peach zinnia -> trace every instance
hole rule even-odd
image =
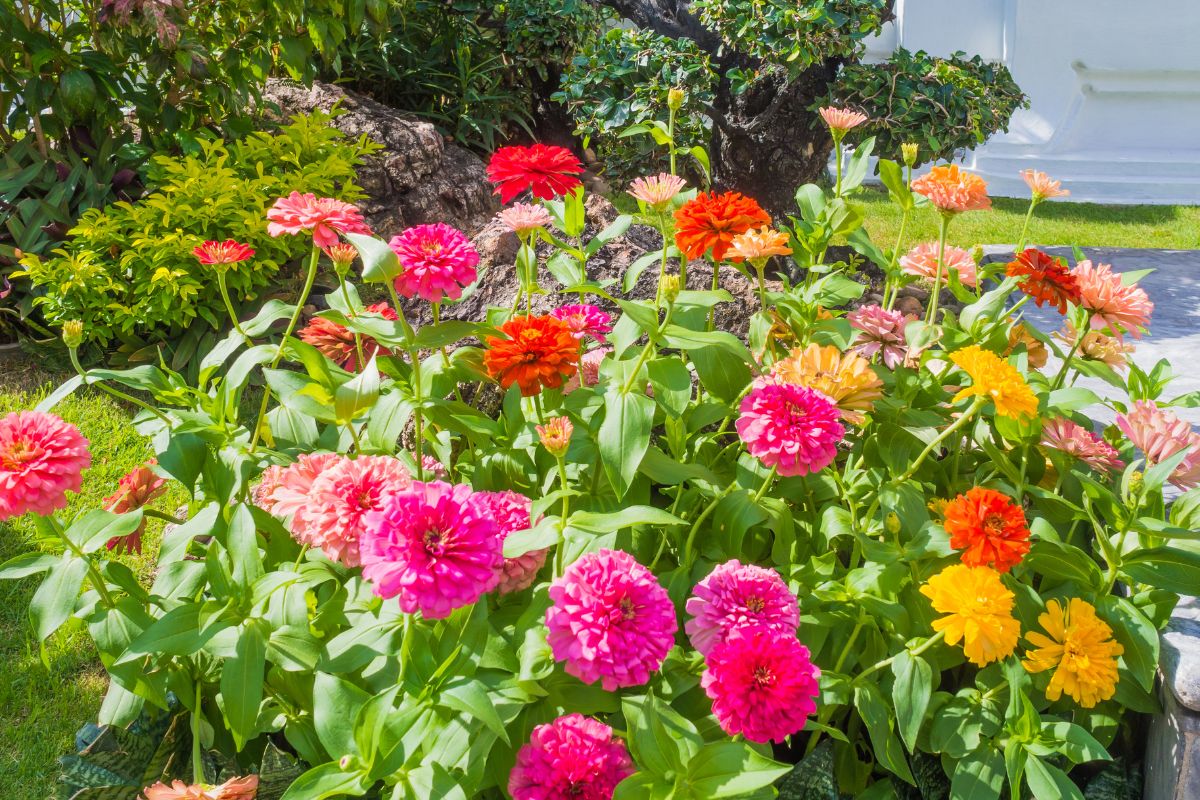
[[[819,109],[819,114],[831,130],[842,134],[866,122],[869,118],[866,114],[849,109],[828,106]]]
[[[657,176],[636,178],[630,185],[628,193],[657,212],[663,210],[672,199],[682,190],[686,183],[683,178],[667,173],[661,173]]]
[[[774,256],[784,256],[792,254],[792,250],[788,245],[788,235],[765,227],[756,230],[752,229],[735,237],[731,242],[729,252],[735,260],[745,260],[753,263],[763,261]]]
[[[933,281],[938,273],[938,263],[939,243],[934,241],[917,244],[898,260],[904,273]],[[943,252],[944,267],[941,272],[943,279],[951,272],[956,273],[961,283],[965,286],[973,288],[977,285],[977,267],[974,259],[968,251],[962,248],[946,245]]]
[[[912,191],[927,197],[942,213],[958,213],[975,210],[985,210],[991,208],[991,201],[987,194],[987,186],[985,180],[952,164],[932,167],[930,172],[915,179],[912,183]]]
[[[715,261],[723,260],[730,249],[734,238],[756,227],[769,226],[771,222],[770,216],[751,198],[736,192],[727,192],[722,194],[702,193],[681,207],[675,212],[676,232],[676,244],[688,259],[698,259],[710,252]]]
[[[1135,338],[1140,338],[1142,330],[1149,322],[1154,305],[1144,290],[1134,284],[1126,284],[1119,273],[1113,272],[1111,266],[1106,264],[1093,264],[1089,259],[1077,263],[1072,272],[1078,284],[1081,305],[1093,313],[1091,325],[1094,329],[1107,327],[1119,338],[1124,333],[1129,333]]]
[[[1045,199],[1051,199],[1070,195],[1070,191],[1061,187],[1061,182],[1050,178],[1046,173],[1031,169],[1027,169],[1020,172],[1022,178],[1030,189],[1035,202]]]
[[[579,356],[579,345],[569,325],[553,316],[515,316],[499,328],[505,337],[487,337],[484,363],[489,375],[506,390],[516,383],[525,397],[539,394],[544,387],[560,388],[565,380],[576,373]]]

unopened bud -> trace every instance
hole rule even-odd
[[[901,527],[901,522],[899,516],[894,512],[889,512],[885,517],[884,523],[886,531],[893,536],[899,534]]]
[[[339,242],[324,248],[325,255],[332,261],[335,272],[340,276],[344,277],[349,271],[351,265],[358,254],[357,250],[353,245],[343,242]]]
[[[83,323],[79,320],[69,320],[63,323],[62,334],[62,338],[67,347],[72,349],[76,349],[83,343]]]
[[[667,100],[668,107],[672,110],[677,111],[681,108],[686,97],[685,89],[674,87],[668,91]]]
[[[1135,496],[1140,494],[1144,486],[1144,473],[1139,470],[1138,471],[1134,471],[1130,478],[1128,486],[1130,494]]]
[[[348,754],[341,757],[338,762],[338,767],[343,771],[347,771],[355,762],[355,756]]]
[[[573,425],[567,416],[556,416],[551,418],[543,425],[535,426],[541,443],[551,455],[557,458],[563,457],[567,451],[573,431]]]
[[[663,298],[669,303],[673,303],[678,296],[681,290],[681,280],[679,275],[670,274],[663,275],[660,281],[660,291]]]
[[[904,164],[911,168],[916,162],[918,154],[918,144],[914,142],[906,142],[901,145],[901,151]]]

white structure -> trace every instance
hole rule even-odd
[[[945,57],[956,50],[1006,64],[1031,101],[1031,108],[1015,113],[1008,134],[999,134],[963,158],[964,165],[986,178],[993,195],[1027,196],[1027,190],[1017,173],[1028,166],[1045,171],[1071,189],[1071,200],[1107,203],[1200,204],[1200,0],[896,0],[897,21],[870,44],[869,57],[884,58],[897,46]]]

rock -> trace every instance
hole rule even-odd
[[[354,139],[364,134],[383,148],[361,165],[357,179],[368,197],[359,204],[372,228],[385,239],[410,226],[423,223],[445,222],[470,233],[481,229],[500,207],[486,174],[484,164],[475,154],[444,140],[432,124],[336,86],[317,82],[310,88],[287,80],[269,79],[263,93],[264,102],[276,105],[283,116],[320,110],[328,111],[336,105],[343,112],[332,121],[335,127]]]
[[[894,309],[904,315],[913,315],[919,317],[924,314],[925,307],[921,300],[911,296],[906,296],[900,295],[894,305]]]
[[[1145,761],[1145,800],[1186,800],[1200,796],[1200,602],[1196,598],[1186,597],[1181,599],[1161,637],[1160,679],[1159,692],[1164,712],[1154,716],[1151,722]]]

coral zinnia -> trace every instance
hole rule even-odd
[[[1016,419],[1023,416],[1031,417],[1036,415],[1038,400],[1018,370],[1006,361],[977,345],[972,345],[949,354],[950,360],[970,376],[972,385],[959,391],[950,402],[955,403],[967,397],[978,396],[990,398],[994,403],[998,414]]]
[[[498,212],[497,218],[514,233],[521,235],[527,234],[528,232],[549,226],[552,220],[550,215],[546,208],[539,204],[516,203],[511,206]]]
[[[353,372],[359,371],[365,364],[359,365],[354,333],[344,326],[338,323],[320,316],[312,318],[306,326],[297,332],[298,338],[307,343],[312,345],[324,355],[343,369]],[[390,349],[380,346],[374,338],[360,333],[364,358],[368,363],[373,355],[390,355]],[[381,302],[366,307],[366,312],[380,315],[387,320],[394,321],[398,319],[397,313],[389,303]]]
[[[932,167],[929,172],[913,180],[911,187],[913,191],[926,197],[943,213],[958,213],[975,210],[985,210],[991,208],[991,201],[987,194],[987,186],[985,180],[952,164]]]
[[[102,500],[102,507],[113,513],[123,514],[140,508],[165,492],[165,480],[157,475],[151,468],[156,463],[156,459],[151,459],[147,462],[133,469],[119,480],[116,492]],[[145,526],[145,518],[136,530],[124,536],[111,538],[106,544],[107,549],[140,554],[142,550],[142,536]]]
[[[999,573],[988,567],[957,564],[947,567],[929,579],[919,591],[930,599],[936,612],[946,615],[933,622],[934,631],[944,631],[947,644],[953,646],[962,641],[965,655],[974,665],[983,666],[1008,657],[1015,649],[1020,633],[1020,624],[1012,615],[1014,595],[1001,581]]]
[[[1036,648],[1029,650],[1022,665],[1032,673],[1054,670],[1046,690],[1046,697],[1051,701],[1057,701],[1064,692],[1084,708],[1090,708],[1114,696],[1118,679],[1118,658],[1124,651],[1122,645],[1113,640],[1111,627],[1098,617],[1093,606],[1080,598],[1070,598],[1067,610],[1063,609],[1058,600],[1050,600],[1037,620],[1048,636],[1035,631],[1026,634],[1025,639]]]
[[[1027,248],[1017,255],[1015,260],[1006,265],[1006,274],[1010,277],[1022,278],[1019,284],[1023,292],[1029,295],[1039,307],[1047,302],[1062,314],[1066,313],[1068,304],[1078,304],[1080,300],[1080,293],[1077,280],[1068,268],[1059,260],[1042,251],[1032,248]]]
[[[814,342],[802,349],[796,348],[785,358],[775,363],[772,368],[772,376],[777,380],[817,390],[834,402],[847,421],[857,424],[873,409],[874,401],[882,395],[882,381],[875,373],[867,359],[853,352],[842,353],[834,345],[820,345]]]
[[[559,307],[551,312],[552,316],[566,323],[576,339],[580,340],[589,336],[599,342],[605,342],[605,335],[612,331],[611,316],[595,305],[589,304],[578,304]]]
[[[534,727],[529,743],[520,749],[508,783],[508,791],[514,800],[611,800],[618,784],[636,771],[623,741],[614,737],[611,727],[576,713],[560,717],[551,723]]]
[[[686,603],[686,610],[693,617],[685,623],[685,630],[696,650],[705,655],[734,631],[749,628],[765,628],[794,637],[799,623],[798,601],[775,570],[748,564],[744,565],[735,559],[716,566],[696,587]]]
[[[160,782],[144,789],[144,800],[255,800],[259,784],[259,776],[252,775],[244,777],[230,779],[219,785],[197,784],[186,784],[178,780],[172,781],[171,785]]]
[[[756,227],[769,226],[772,218],[753,199],[736,192],[720,193],[701,193],[678,209],[675,214],[676,230],[675,234],[676,244],[688,259],[699,259],[710,251],[714,260],[719,261],[724,259],[735,237]]]
[[[1067,418],[1057,418],[1043,424],[1041,444],[1079,459],[1098,472],[1108,473],[1123,467],[1118,451],[1092,431],[1086,429]]]
[[[819,109],[820,115],[831,131],[844,133],[866,122],[869,118],[863,113],[849,109],[827,106]]]
[[[792,250],[788,245],[788,234],[764,227],[756,230],[752,229],[734,237],[728,252],[732,259],[739,261],[745,260],[754,263],[760,263],[773,256],[783,256],[792,254]]]
[[[1019,173],[1029,188],[1035,201],[1069,196],[1071,191],[1061,188],[1061,182],[1051,179],[1046,173],[1031,169],[1025,169]]]
[[[419,610],[426,618],[439,619],[448,616],[454,609],[471,604],[499,583],[503,561],[500,530],[487,505],[475,498],[471,486],[434,481],[426,483],[413,482],[408,489],[392,494],[380,509],[368,512],[361,550],[364,578],[373,583],[375,593],[382,597],[397,597],[401,610],[410,614]]]
[[[396,255],[403,271],[395,280],[396,292],[409,299],[417,295],[431,303],[439,303],[446,297],[457,299],[461,297],[463,288],[477,280],[476,266],[480,260],[480,255],[464,233],[444,223],[413,226],[391,239],[388,244]]]
[[[933,281],[938,273],[938,262],[939,242],[933,241],[916,245],[900,258],[898,262],[904,273]],[[968,251],[962,248],[946,245],[943,252],[944,265],[941,274],[944,280],[950,272],[956,273],[960,282],[965,286],[974,288],[978,283],[977,266],[974,259]]]
[[[538,143],[530,146],[508,146],[499,148],[492,156],[487,166],[487,174],[490,181],[496,185],[495,193],[500,194],[502,203],[507,203],[527,188],[536,198],[547,200],[566,194],[582,183],[578,176],[583,172],[583,166],[575,156],[566,148]]]
[[[639,177],[631,182],[628,193],[654,210],[662,211],[671,200],[682,190],[686,183],[683,178],[667,173],[661,173],[651,177]]]
[[[350,567],[360,566],[360,541],[366,528],[368,513],[384,508],[392,496],[409,488],[412,483],[409,471],[397,458],[379,456],[360,456],[355,459],[342,459],[321,473],[313,480],[302,515],[303,525],[299,530],[294,517],[292,530],[298,540],[320,548],[329,558]]]
[[[1151,401],[1141,400],[1134,402],[1128,413],[1116,415],[1116,424],[1135,446],[1143,452],[1148,465],[1154,465],[1167,459],[1190,446],[1190,451],[1169,477],[1169,482],[1182,489],[1191,489],[1200,484],[1200,434],[1193,431],[1191,425],[1167,409],[1161,408]]]
[[[852,328],[860,331],[851,350],[869,360],[878,353],[887,368],[894,369],[905,361],[907,350],[905,327],[914,317],[904,315],[897,311],[887,310],[876,304],[861,307],[847,314],[846,318]]]
[[[713,714],[729,736],[740,734],[752,742],[782,741],[803,728],[808,717],[816,711],[816,700],[820,692],[818,682],[820,671],[811,661],[809,652],[792,633],[783,633],[762,627],[736,630],[713,648],[706,658],[706,669],[701,678],[701,685],[713,702]]]
[[[496,522],[501,543],[512,533],[531,528],[531,499],[512,491],[494,492],[476,492],[474,497],[484,508],[487,514]],[[528,552],[513,558],[504,558],[497,590],[502,595],[522,590],[531,586],[547,558],[548,548]]]
[[[537,316],[515,316],[498,329],[507,337],[487,337],[484,363],[489,375],[507,390],[515,383],[519,386],[522,396],[538,395],[544,387],[555,388],[562,387],[564,379],[575,374],[579,357],[579,346],[568,324],[551,315]]]
[[[589,684],[599,679],[605,691],[647,683],[652,671],[657,670],[673,645],[677,626],[674,607],[669,596],[653,574],[626,552],[602,549],[579,558],[550,586],[549,595],[553,605],[545,612],[549,644],[556,660],[566,662],[566,672]]]
[[[46,515],[66,506],[66,491],[79,492],[83,472],[92,463],[87,441],[77,428],[54,415],[38,411],[22,411],[9,414],[0,420],[0,522],[30,512]]]
[[[1023,510],[1006,495],[988,488],[974,487],[965,494],[960,494],[947,504],[944,511],[944,527],[950,538],[951,547],[962,550],[962,562],[969,566],[990,566],[1002,573],[1007,572],[1020,561],[1030,548],[1030,533]]]
[[[295,463],[285,466],[272,466],[265,470],[255,493],[256,503],[267,512],[288,522],[291,531],[297,540],[306,543],[304,514],[309,504],[309,493],[316,478],[326,470],[343,461],[343,457],[334,453],[299,454]]]
[[[1106,264],[1094,264],[1089,260],[1082,260],[1071,270],[1078,283],[1081,305],[1093,313],[1091,324],[1092,328],[1102,328],[1106,326],[1118,337],[1127,332],[1139,339],[1144,326],[1148,325],[1154,305],[1144,290],[1136,285],[1123,283],[1120,273],[1113,272],[1111,266]]]
[[[358,256],[357,248],[348,243],[342,242],[338,242],[323,248],[324,253],[330,260],[338,274],[342,274],[346,273],[353,262]]]
[[[822,469],[833,461],[845,430],[840,422],[838,409],[827,396],[814,389],[789,383],[773,383],[760,380],[741,403],[740,414],[735,426],[749,453],[769,467],[774,467],[781,476],[805,475]]]
[[[314,243],[323,249],[339,243],[338,233],[372,234],[356,206],[333,198],[318,198],[313,194],[294,191],[286,197],[277,199],[267,213],[269,235],[276,237],[287,234],[296,234],[302,231],[311,231]]]
[[[559,415],[551,417],[542,425],[535,426],[541,444],[549,453],[557,458],[564,457],[569,447],[570,441],[573,434],[574,426],[570,419],[565,416]]]
[[[232,239],[228,239],[222,242],[214,241],[206,241],[193,249],[193,253],[201,264],[222,267],[245,261],[254,256],[255,250],[247,245],[238,242]]]

